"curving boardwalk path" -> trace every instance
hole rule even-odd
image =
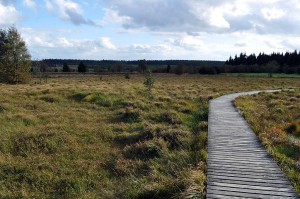
[[[299,198],[288,180],[284,175],[277,165],[264,149],[249,126],[233,105],[232,102],[235,98],[241,95],[247,95],[259,93],[258,91],[226,95],[210,101],[209,107],[208,146],[208,168],[207,199],[220,198]],[[270,93],[275,91],[266,91]]]

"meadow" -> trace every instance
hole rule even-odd
[[[205,197],[206,169],[206,153],[208,106],[208,101],[213,98],[230,93],[243,91],[300,87],[300,79],[284,78],[261,78],[189,75],[154,74],[154,86],[150,93],[143,83],[145,79],[143,75],[136,74],[127,76],[121,75],[98,76],[92,75],[75,75],[65,76],[61,75],[47,79],[47,83],[37,84],[38,80],[26,85],[0,85],[0,180],[0,198],[174,198]],[[298,100],[299,92],[289,93],[294,100]],[[294,106],[292,111],[300,109],[293,103],[286,107]],[[285,104],[281,101],[283,112]],[[280,111],[275,115],[280,117]],[[290,122],[297,122],[290,118]]]
[[[292,91],[279,92],[273,93],[262,93],[251,96],[243,96],[237,99],[235,103],[238,107],[258,137],[265,146],[268,151],[273,157],[292,183],[299,195],[300,193],[300,90],[299,88]]]
[[[300,74],[287,74],[279,73],[275,73],[269,74],[271,73],[223,73],[222,75],[230,76],[243,77],[271,77],[269,76],[276,78],[300,78]]]

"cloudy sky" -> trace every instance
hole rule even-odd
[[[291,51],[300,49],[300,0],[294,0],[166,0],[26,0],[0,0],[0,28],[5,28],[14,25],[18,29],[26,43],[34,59],[53,58],[97,59],[185,59],[208,60],[226,60],[229,56],[242,52],[250,53],[267,52],[265,53]]]

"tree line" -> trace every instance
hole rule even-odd
[[[106,65],[102,65],[90,66],[84,61],[80,61],[78,65],[74,65],[78,62],[71,62],[72,65],[69,65],[70,62],[65,61],[62,66],[57,64],[51,67],[52,66],[47,65],[48,62],[44,60],[40,61],[33,61],[33,72],[38,72],[41,70],[40,67],[41,65],[47,67],[42,71],[51,72],[66,72],[64,73],[72,72],[87,73],[85,72],[98,73],[129,73],[127,72],[134,73],[145,73],[146,71],[150,71],[154,73],[170,73],[181,74],[185,73],[196,74],[198,73],[203,74],[218,74],[222,72],[222,64],[211,65],[215,62],[199,62],[202,64],[196,65],[192,65],[192,66],[184,64],[178,61],[174,62],[176,65],[167,64],[165,65],[153,65],[153,61],[149,61],[145,60],[140,60],[133,62],[137,65],[128,65],[128,61],[113,61],[109,63],[111,64]]]
[[[296,49],[294,52],[278,53],[273,52],[272,54],[259,53],[257,56],[254,54],[247,55],[246,53],[241,53],[233,58],[230,56],[228,60],[226,60],[224,67],[224,72],[241,73],[245,73],[249,72],[254,73],[265,73],[263,72],[273,73],[300,74],[300,53]]]

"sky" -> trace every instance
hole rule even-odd
[[[13,26],[17,28],[26,44],[33,59],[59,58],[64,59],[89,59],[100,60],[104,59],[125,60],[148,59],[146,60],[169,59],[216,60],[226,60],[231,56],[244,52],[248,54],[263,52],[267,53],[292,51],[300,49],[300,0],[294,0],[165,0],[50,0],[0,0],[0,28],[4,29]]]

